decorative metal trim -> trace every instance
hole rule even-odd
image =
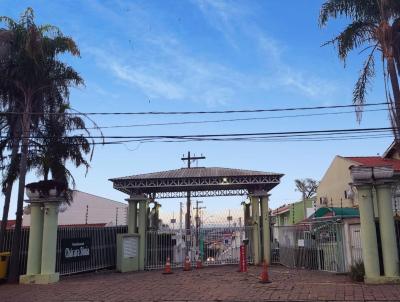
[[[173,188],[188,189],[192,186],[194,190],[204,187],[221,186],[256,186],[270,184],[279,184],[280,182],[281,175],[262,175],[260,176],[248,176],[226,177],[211,177],[189,178],[177,178],[155,179],[117,179],[113,180],[114,188],[117,189],[133,189],[139,191],[144,191],[143,189],[157,188],[162,190],[164,188]]]
[[[234,190],[218,190],[196,191],[190,191],[190,196],[193,197],[205,197],[226,196],[244,196],[248,195],[248,190],[244,189],[238,189]],[[173,198],[183,198],[187,197],[187,192],[183,191],[185,192],[162,192],[156,193],[156,199]]]

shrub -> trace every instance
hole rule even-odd
[[[350,278],[354,281],[360,282],[364,281],[365,272],[364,265],[363,261],[359,261],[361,260],[357,261],[351,266],[350,271]]]

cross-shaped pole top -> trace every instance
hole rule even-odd
[[[201,159],[206,159],[206,157],[201,154],[201,156],[197,156],[195,155],[191,156],[191,154],[189,150],[187,156],[183,155],[182,156],[181,160],[183,161],[187,161],[187,168],[191,168],[191,162],[194,161]]]

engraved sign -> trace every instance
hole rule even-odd
[[[138,245],[138,237],[134,236],[130,236],[132,237],[124,237],[123,240],[123,257],[126,258],[133,258],[137,256],[138,252],[137,253]]]
[[[91,255],[91,238],[68,238],[61,240],[61,258],[63,263],[72,262],[90,259]]]

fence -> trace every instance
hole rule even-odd
[[[172,267],[183,267],[187,255],[194,267],[196,260],[200,259],[204,265],[213,265],[238,264],[240,257],[240,246],[244,239],[250,239],[252,227],[210,227],[197,230],[193,229],[188,231],[147,231],[146,262],[145,269],[149,270],[163,268],[168,257],[170,258]],[[251,239],[247,247],[247,259],[249,263],[253,263],[251,248]]]
[[[127,233],[127,226],[119,226],[115,227],[58,227],[57,243],[56,270],[61,275],[66,275],[81,272],[115,267],[116,261],[116,233]],[[61,244],[64,239],[75,239],[77,238],[91,238],[91,251],[90,256],[87,260],[83,260],[75,262],[63,262],[61,252]],[[29,228],[24,228],[22,231],[20,251],[20,275],[26,274],[27,256],[29,237]],[[5,245],[4,250],[11,250],[13,234],[15,230],[6,230]]]
[[[346,272],[345,250],[343,236],[343,225],[339,223],[324,222],[302,225],[273,227],[272,262],[281,264],[291,268],[304,268],[314,270],[318,270],[334,272]]]

